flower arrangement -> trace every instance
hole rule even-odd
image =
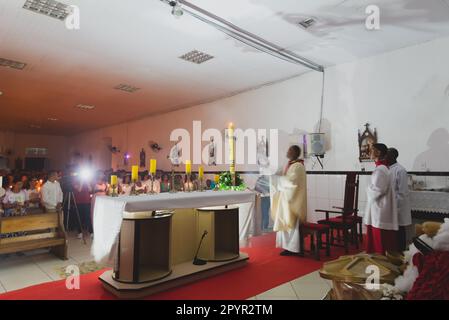
[[[246,189],[246,185],[245,185],[243,180],[240,176],[240,175],[236,173],[235,176],[236,184],[237,185],[233,186],[232,176],[231,174],[228,170],[227,172],[224,172],[219,175],[218,185],[218,189],[221,190],[230,190],[241,191]]]

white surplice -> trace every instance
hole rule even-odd
[[[367,204],[364,216],[364,223],[373,227],[386,230],[398,230],[398,218],[396,200],[394,189],[391,180],[391,176],[388,168],[384,165],[379,165],[373,170],[371,177],[371,182],[367,189]]]
[[[276,240],[276,246],[292,252],[299,252],[300,247],[299,232],[299,224],[305,222],[307,218],[307,198],[306,173],[303,163],[297,162],[290,165],[284,175],[280,176],[275,175],[270,177],[271,214],[274,222],[273,230],[277,231]]]
[[[411,210],[410,197],[410,193],[408,185],[408,178],[406,169],[401,165],[399,163],[395,163],[389,167],[391,177],[396,197],[398,212],[398,226],[408,226],[412,224]]]

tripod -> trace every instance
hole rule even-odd
[[[64,194],[63,203],[63,209],[65,208],[65,204],[67,204],[67,215],[66,226],[66,230],[68,230],[71,207],[72,203],[73,203],[75,210],[78,222],[82,234],[82,238],[85,245],[86,243],[85,234],[85,230],[83,230],[83,226],[81,222],[80,216],[77,204],[74,195],[73,191],[69,191]]]

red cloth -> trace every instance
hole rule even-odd
[[[379,254],[384,255],[386,251],[393,252],[398,252],[398,238],[397,231],[380,229],[369,225],[366,225],[367,230],[366,253],[375,253]]]
[[[80,192],[75,187],[73,191],[75,199],[78,204],[90,204],[91,200],[90,192],[86,186],[83,186]]]
[[[387,165],[387,161],[385,160],[379,160],[375,162],[376,167],[382,165],[388,166]]]
[[[449,300],[449,252],[445,251],[435,251],[422,257],[422,268],[417,279],[416,279],[412,288],[409,292],[406,298],[408,300]]]
[[[285,176],[288,170],[291,165],[298,162],[304,165],[304,160],[300,159],[296,159],[298,160],[289,161],[285,168],[284,169],[283,175],[284,174]]]

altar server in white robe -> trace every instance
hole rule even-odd
[[[406,250],[407,245],[407,234],[411,233],[412,218],[411,213],[410,194],[408,184],[408,177],[406,169],[400,164],[397,161],[399,154],[398,150],[394,148],[389,148],[387,154],[387,164],[388,164],[393,185],[395,191],[398,213],[398,223],[399,227],[398,236],[398,248],[401,252]]]
[[[366,250],[367,253],[376,253],[384,256],[386,251],[391,252],[398,252],[397,240],[398,218],[396,199],[395,194],[386,160],[387,148],[384,144],[376,143],[371,147],[371,158],[375,161],[376,167],[372,173],[371,177],[371,181],[367,189],[367,205],[364,214],[364,222],[366,226],[367,233]]]
[[[294,145],[289,148],[287,155],[289,161],[282,174],[283,175],[275,175],[271,176],[270,181],[271,209],[271,215],[274,223],[273,230],[277,231],[276,240],[276,246],[285,249],[280,254],[284,256],[300,254],[300,246],[299,225],[307,220],[307,199],[306,172],[304,166],[303,161],[299,159],[301,152],[300,146]]]

